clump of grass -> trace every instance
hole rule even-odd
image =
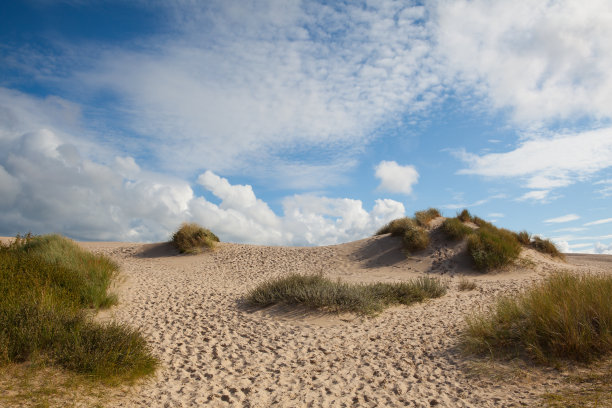
[[[471,221],[479,227],[489,227],[498,228],[491,223],[477,216],[473,216],[471,220]]]
[[[442,229],[445,234],[449,238],[453,240],[458,240],[462,239],[467,236],[473,232],[472,228],[471,228],[466,225],[458,218],[447,218],[442,225]]]
[[[489,312],[467,318],[467,329],[463,338],[463,344],[466,350],[471,352],[492,354],[501,357],[527,356],[543,363],[551,363],[558,359],[569,359],[579,361],[588,361],[611,353],[612,348],[612,276],[598,275],[577,275],[566,272],[557,272],[519,296],[514,295],[499,299]]]
[[[531,234],[524,230],[514,234],[519,243],[526,246],[530,245],[531,241]]]
[[[458,288],[461,291],[468,291],[476,289],[477,286],[475,282],[471,280],[465,279],[467,278],[463,278],[459,281]]]
[[[543,239],[535,235],[531,241],[530,246],[540,252],[545,253],[558,258],[564,259],[564,255],[560,252],[554,243],[548,239]]]
[[[397,236],[402,238],[403,246],[407,251],[412,252],[424,249],[428,246],[430,241],[429,234],[424,228],[420,227],[414,219],[406,217],[403,217],[392,221],[377,231],[376,235],[379,235],[389,233],[393,236]]]
[[[157,364],[145,341],[139,333],[124,326],[114,325],[100,325],[93,321],[86,309],[105,307],[117,300],[106,292],[111,281],[117,271],[117,266],[107,258],[90,254],[79,248],[74,242],[56,234],[19,240],[10,245],[0,245],[0,364],[40,359],[47,359],[60,366],[103,379],[118,378],[131,378],[152,372]]]
[[[430,209],[415,212],[414,217],[418,225],[426,228],[431,220],[441,216],[440,211],[435,208],[428,208]]]
[[[281,303],[293,305],[300,305],[332,312],[353,312],[368,315],[376,314],[392,304],[402,304],[407,305],[427,299],[443,296],[446,292],[446,286],[437,278],[423,277],[408,282],[394,283],[354,284],[333,281],[320,275],[306,275],[292,274],[286,277],[265,282],[253,289],[247,294],[246,299],[249,304],[257,306],[267,306]]]
[[[460,213],[457,214],[456,218],[460,220],[462,222],[467,222],[472,221],[472,217],[470,213],[467,209],[463,209]]]
[[[209,230],[195,223],[183,223],[177,231],[172,235],[172,242],[181,253],[196,254],[201,252],[205,248],[213,248],[216,242],[219,242],[219,238]]]
[[[510,231],[504,229],[500,229],[488,223],[481,227],[468,237],[468,250],[478,269],[483,270],[489,270],[505,266],[510,263],[518,257],[521,250],[521,246],[514,234]]]

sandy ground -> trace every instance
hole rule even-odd
[[[553,392],[562,385],[563,376],[553,369],[530,368],[530,376],[515,372],[507,367],[491,376],[491,364],[463,356],[457,347],[465,315],[483,309],[502,294],[515,293],[556,269],[612,273],[612,256],[570,255],[566,263],[560,263],[530,250],[525,250],[518,264],[502,272],[484,275],[473,272],[461,244],[450,243],[434,232],[431,248],[408,257],[399,249],[400,241],[389,236],[375,237],[342,245],[310,248],[270,247],[222,243],[213,251],[194,256],[180,256],[167,244],[81,243],[87,249],[110,256],[121,265],[122,281],[115,290],[119,295],[120,305],[98,316],[102,319],[115,319],[141,328],[162,364],[155,376],[111,398],[108,407],[196,407],[200,406],[287,407],[397,406],[420,407],[490,407],[539,406],[543,392]],[[408,307],[392,308],[373,318],[344,315],[331,315],[284,307],[253,310],[241,301],[246,292],[262,281],[295,272],[307,274],[316,273],[355,282],[407,280],[425,274],[440,276],[447,281],[450,290],[444,297]],[[477,290],[458,291],[458,281],[466,277],[477,282]]]

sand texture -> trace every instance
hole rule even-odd
[[[555,392],[563,380],[558,370],[531,367],[528,375],[512,367],[463,356],[457,348],[465,315],[486,307],[501,294],[515,293],[558,268],[612,273],[611,256],[570,256],[567,263],[559,262],[530,250],[524,250],[520,262],[507,270],[485,275],[474,272],[461,243],[450,243],[434,233],[431,248],[407,257],[401,252],[399,239],[388,236],[374,237],[342,245],[310,248],[274,247],[221,243],[215,250],[192,256],[179,255],[167,244],[81,243],[87,249],[110,256],[121,265],[122,280],[115,290],[119,295],[120,305],[98,315],[100,319],[115,319],[140,328],[161,360],[161,366],[153,377],[111,397],[108,407],[197,407],[202,406],[279,407],[502,407],[539,406],[542,392]],[[330,315],[285,306],[258,310],[247,307],[242,300],[247,291],[262,281],[295,272],[307,274],[322,273],[328,277],[357,282],[408,280],[426,274],[443,277],[448,283],[450,291],[443,297],[407,307],[394,307],[373,318],[350,315]],[[460,291],[457,284],[462,276],[478,283],[476,290]]]

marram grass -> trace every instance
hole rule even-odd
[[[567,272],[557,272],[519,295],[508,296],[499,299],[489,311],[471,316],[467,318],[467,328],[463,338],[463,345],[466,351],[502,357],[527,356],[539,362],[550,363],[560,359],[587,361],[610,354],[612,350],[612,276],[584,274],[578,275]]]
[[[131,379],[153,372],[157,363],[141,333],[126,326],[113,323],[102,325],[93,321],[86,309],[106,307],[115,302],[117,298],[107,293],[110,282],[117,272],[117,265],[105,257],[88,253],[66,238],[56,235],[29,237],[10,245],[0,245],[0,364],[18,363],[41,358],[68,369],[102,380]]]
[[[209,230],[195,223],[183,223],[173,235],[171,241],[181,253],[196,254],[202,252],[203,249],[210,248],[212,249],[219,240],[217,236]]]
[[[446,287],[439,278],[421,277],[408,282],[394,283],[355,284],[331,280],[320,275],[306,275],[292,274],[285,277],[264,282],[249,292],[246,297],[246,301],[253,306],[267,306],[278,304],[300,305],[332,312],[351,312],[368,315],[372,315],[380,312],[389,305],[400,304],[407,305],[427,299],[443,296],[446,292]]]

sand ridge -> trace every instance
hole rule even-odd
[[[140,328],[161,361],[161,366],[155,376],[133,387],[118,391],[107,405],[115,407],[195,407],[203,406],[280,407],[404,406],[415,407],[492,407],[539,406],[542,392],[553,392],[563,380],[556,370],[540,368],[530,378],[507,371],[500,379],[473,369],[479,362],[461,355],[457,347],[466,314],[484,308],[500,295],[518,292],[556,268],[612,273],[611,263],[575,256],[568,257],[568,263],[560,263],[531,250],[525,250],[521,262],[505,271],[486,275],[475,274],[465,260],[462,244],[454,244],[434,235],[430,249],[405,257],[398,239],[388,236],[374,237],[342,245],[309,248],[275,247],[222,243],[213,251],[194,256],[180,256],[167,244],[81,243],[87,249],[108,255],[120,264],[122,277],[116,289],[121,304],[99,315],[100,319],[115,319]],[[293,273],[321,273],[329,277],[356,282],[405,280],[426,274],[440,276],[448,282],[449,290],[444,297],[408,307],[394,307],[373,318],[348,315],[337,316],[284,307],[257,310],[247,307],[240,298],[261,281]],[[479,288],[472,291],[458,291],[457,284],[460,276],[475,280]]]

